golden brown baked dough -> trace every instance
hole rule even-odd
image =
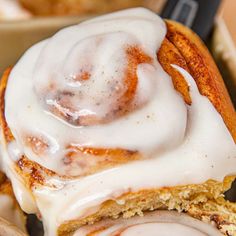
[[[223,198],[223,193],[230,188],[235,176],[225,177],[223,183],[213,180],[208,180],[206,183],[147,190],[127,193],[119,197],[118,201],[110,200],[103,203],[97,212],[81,220],[76,220],[65,222],[58,228],[58,235],[69,235],[82,225],[95,222],[103,218],[109,217],[116,218],[120,216],[126,217],[130,217],[136,214],[142,214],[143,211],[157,209],[173,209],[186,212],[195,217],[208,222],[214,221],[225,235],[234,235],[236,232],[236,209],[235,204],[227,202]],[[186,103],[191,104],[191,99],[188,91],[188,87],[183,77],[169,65],[173,63],[179,65],[190,73],[195,80],[201,93],[209,99],[221,115],[233,138],[236,142],[236,114],[217,68],[207,50],[200,40],[194,33],[183,26],[175,22],[167,21],[168,33],[157,55],[159,61],[167,73],[171,76],[176,89],[181,93]],[[43,172],[53,176],[55,173],[31,161],[24,156],[21,162],[16,163],[16,168],[19,173],[25,180],[26,185],[29,189],[35,184],[44,184],[44,180],[41,174]],[[1,114],[0,119],[4,133],[5,141],[8,142],[14,139],[7,125],[4,115],[4,93],[9,72],[9,69],[4,75],[0,86],[1,102]],[[103,167],[97,166],[97,169],[91,171],[85,174],[89,174],[97,171],[104,167],[104,163],[100,165]],[[24,172],[24,166],[31,170],[26,175]],[[114,166],[122,163],[118,162],[111,165]],[[121,205],[118,203],[119,201],[125,203]],[[133,154],[127,153],[128,156]]]

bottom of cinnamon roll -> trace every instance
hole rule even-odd
[[[83,225],[87,224],[90,225],[105,219],[115,219],[119,218],[126,219],[133,219],[131,218],[145,215],[145,211],[162,210],[167,210],[171,212],[176,209],[179,212],[184,212],[193,217],[202,221],[215,225],[223,235],[236,235],[236,205],[224,199],[223,191],[229,188],[233,178],[227,177],[222,183],[212,180],[207,181],[203,184],[189,185],[162,188],[162,189],[145,190],[137,192],[131,192],[116,199],[107,201],[101,205],[100,209],[94,214],[80,220],[75,220],[66,222],[59,227],[58,231],[58,235],[73,235],[73,233]]]

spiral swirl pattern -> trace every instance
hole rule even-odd
[[[165,23],[154,14],[138,8],[139,17],[131,11],[104,16],[81,24],[64,29],[51,38],[33,47],[24,57],[24,62],[18,64],[17,69],[12,71],[11,77],[19,81],[11,85],[11,78],[8,84],[7,92],[7,99],[6,108],[7,120],[24,153],[27,157],[45,167],[61,175],[74,177],[89,174],[107,166],[113,166],[139,159],[150,158],[157,154],[174,147],[182,142],[187,124],[187,110],[184,102],[174,89],[171,80],[159,65],[156,54],[166,33]],[[26,61],[31,61],[28,71],[23,71]],[[25,90],[18,89],[23,83]],[[21,100],[20,108],[16,103]],[[18,117],[17,126],[14,117]],[[156,25],[160,27],[156,33]],[[149,33],[153,37],[146,37]],[[14,103],[14,109],[11,108]]]

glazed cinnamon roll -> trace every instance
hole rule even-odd
[[[1,113],[3,162],[5,171],[12,182],[16,196],[22,208],[28,213],[37,213],[43,221],[46,235],[70,235],[83,225],[91,224],[104,218],[128,217],[139,215],[148,210],[161,209],[184,211],[199,219],[210,222],[214,221],[226,236],[229,232],[227,225],[235,234],[236,212],[235,204],[224,201],[223,193],[228,189],[235,178],[236,164],[236,114],[219,73],[207,50],[195,34],[178,23],[170,21],[165,22],[155,14],[145,9],[137,8],[102,16],[62,30],[50,38],[30,48],[14,67],[6,71],[1,81]]]
[[[10,182],[2,172],[0,172],[0,235],[3,236],[20,236],[27,235],[23,232],[26,232],[26,219],[17,202],[14,196]]]
[[[71,1],[65,0],[36,0],[32,1],[28,0],[18,0],[22,5],[31,12],[36,15],[42,16],[53,15],[61,15],[96,14],[102,14],[127,8],[142,6],[151,7],[155,9],[159,9],[160,5],[164,5],[165,0],[158,0],[158,2],[154,2],[151,0],[115,0],[111,1],[105,0],[69,0]]]

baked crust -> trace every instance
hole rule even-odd
[[[58,235],[70,235],[79,227],[84,224],[92,223],[104,218],[109,217],[117,218],[121,216],[126,217],[130,217],[136,214],[142,214],[143,210],[166,209],[184,211],[195,217],[209,222],[214,221],[225,235],[236,235],[236,209],[235,204],[224,200],[223,193],[229,189],[236,176],[229,176],[224,179],[223,184],[214,180],[209,180],[204,183],[192,185],[177,186],[169,188],[153,189],[127,193],[119,197],[116,201],[112,200],[104,202],[96,213],[83,219],[64,222],[58,229]],[[166,72],[171,76],[174,86],[181,94],[187,104],[191,104],[191,100],[188,86],[182,75],[173,68],[170,64],[176,64],[188,71],[195,80],[201,94],[207,97],[212,103],[221,115],[233,138],[236,142],[236,114],[222,79],[216,66],[208,51],[197,36],[190,30],[175,22],[171,21],[166,21],[168,31],[160,49],[157,54],[158,60]],[[24,157],[25,162],[30,164],[32,171],[25,175],[23,170],[16,163],[16,169],[23,178],[29,189],[35,184],[44,184],[43,179],[37,174],[41,172],[51,175],[55,174],[41,166]],[[0,120],[6,143],[10,142],[14,138],[6,122],[4,114],[4,95],[10,70],[9,68],[3,76],[0,86],[0,99],[1,109]]]
[[[190,73],[196,82],[198,87],[201,94],[205,96],[210,100],[217,110],[221,115],[226,125],[231,133],[236,143],[236,114],[235,110],[228,93],[223,80],[218,69],[213,60],[208,50],[197,35],[194,32],[180,24],[169,20],[166,21],[168,30],[166,38],[173,43],[185,60]]]

